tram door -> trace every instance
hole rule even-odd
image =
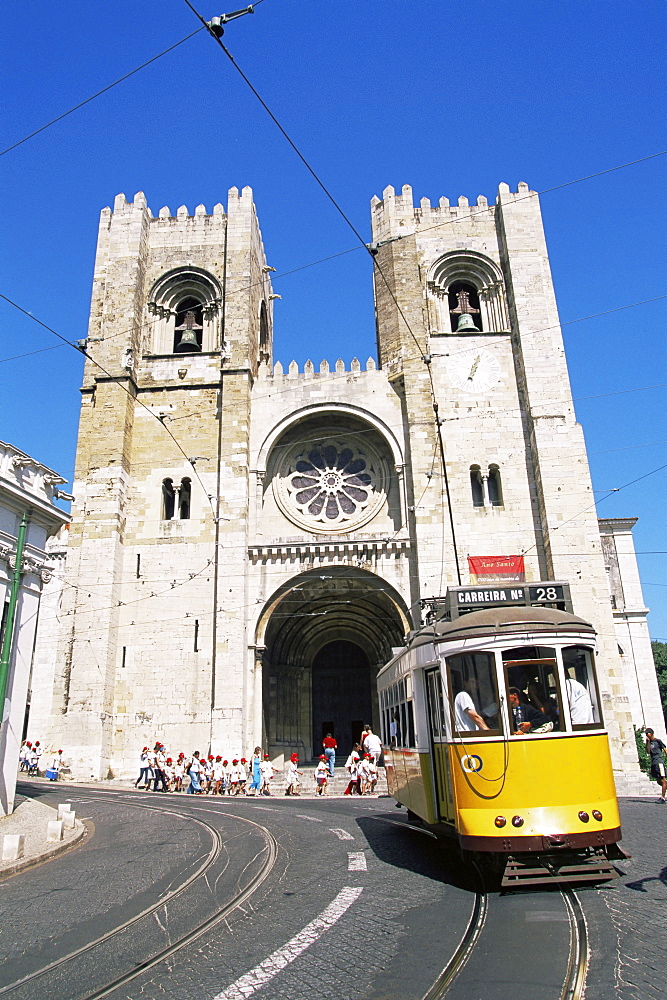
[[[425,672],[431,756],[436,798],[439,814],[442,819],[453,820],[454,816],[448,748],[445,721],[445,707],[440,669],[436,668]]]

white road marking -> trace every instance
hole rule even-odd
[[[319,823],[323,822],[321,819],[309,816],[310,815],[300,814],[296,814],[296,817],[299,818],[314,822],[318,822]]]
[[[349,833],[345,830],[341,828],[329,828],[331,833],[332,832],[341,840],[354,840],[355,838]]]
[[[345,887],[327,908],[298,934],[257,966],[214,997],[213,1000],[245,1000],[262,987],[311,945],[343,915],[362,893],[362,888]]]
[[[367,871],[367,863],[365,854],[362,850],[361,852],[348,852],[348,871]]]

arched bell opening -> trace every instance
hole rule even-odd
[[[380,721],[375,682],[378,669],[392,657],[392,647],[402,646],[405,633],[411,628],[407,607],[398,593],[379,577],[365,571],[344,567],[327,568],[300,575],[284,586],[268,603],[258,625],[257,644],[262,647],[263,741],[272,757],[298,752],[302,760],[309,760],[321,753],[321,739],[328,732],[332,732],[339,744],[339,756],[346,756],[359,737],[363,723],[370,723],[377,732]]]

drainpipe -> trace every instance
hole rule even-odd
[[[6,721],[9,715],[9,704],[6,700],[6,693],[10,662],[13,650],[14,626],[16,611],[23,573],[22,567],[23,553],[30,511],[26,511],[23,515],[18,533],[15,564],[12,580],[0,661],[0,703],[3,707],[2,724]]]

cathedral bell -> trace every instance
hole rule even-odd
[[[462,313],[459,318],[457,327],[455,333],[480,332],[474,323],[473,318],[469,313]]]
[[[174,350],[175,353],[186,353],[201,352],[202,349],[197,340],[196,331],[204,328],[196,323],[194,311],[187,311],[184,323],[174,329],[178,330],[183,330],[182,336]]]

